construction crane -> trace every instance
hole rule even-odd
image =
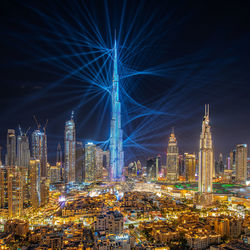
[[[39,123],[38,122],[35,115],[33,115],[33,117],[36,123],[38,130],[40,130],[41,124]]]
[[[45,134],[46,131],[46,128],[48,123],[48,119],[47,119],[45,124],[43,128]]]
[[[25,133],[23,133],[20,125],[19,126],[19,131],[21,136],[26,136],[31,127],[28,128]]]

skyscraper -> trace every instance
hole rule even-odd
[[[40,130],[35,130],[32,134],[32,156],[34,160],[40,160],[41,176],[42,177],[47,177],[47,137],[45,132],[41,132]]]
[[[96,179],[98,180],[102,180],[103,174],[102,176],[103,172],[103,168],[104,158],[103,150],[98,146],[97,148],[96,146]]]
[[[239,183],[245,183],[247,179],[247,145],[245,144],[240,144],[236,146],[236,181]]]
[[[16,141],[15,130],[13,129],[8,129],[7,136],[7,147],[6,164],[8,166],[15,166],[16,162]]]
[[[236,173],[236,151],[234,148],[230,153],[230,169],[233,171],[233,175],[237,174]]]
[[[75,169],[76,175],[76,182],[80,183],[83,182],[84,178],[83,172],[84,170],[84,150],[82,142],[77,141],[76,144],[76,165]]]
[[[21,174],[20,169],[15,166],[10,166],[12,167],[8,167],[8,175],[7,179],[8,187],[8,212],[9,218],[11,218],[15,216],[22,216],[23,212],[23,177]]]
[[[61,145],[59,142],[57,146],[56,157],[56,162],[58,162],[62,163],[62,152]]]
[[[178,150],[177,141],[174,132],[174,130],[172,130],[169,140],[167,151],[167,158],[166,162],[167,174],[167,179],[170,181],[175,181],[179,180],[179,174],[178,155],[179,157]]]
[[[62,152],[61,145],[62,144],[58,143],[56,154],[56,166],[60,168],[60,181],[63,181],[65,177],[64,169],[63,167],[63,163]]]
[[[202,131],[200,137],[200,141],[199,162],[199,179],[198,188],[200,193],[202,194],[213,193],[212,182],[213,175],[214,161],[213,145],[212,141],[211,130],[209,122],[210,122],[209,117],[209,105],[205,105],[205,115],[202,122]]]
[[[30,196],[31,204],[33,208],[38,208],[41,204],[41,184],[40,165],[40,160],[30,160],[30,172],[29,170],[30,177],[29,175],[30,183]]]
[[[64,164],[65,170],[65,182],[67,183],[71,182],[75,182],[76,178],[75,175],[76,155],[76,136],[74,118],[74,112],[72,111],[71,119],[65,122],[65,135],[64,140],[65,152],[64,150],[65,158]]]
[[[215,162],[215,171],[216,175],[221,175],[224,171],[224,166],[222,153],[220,153],[219,158],[219,160]]]
[[[23,133],[22,132],[20,127],[20,135],[18,135],[17,140],[17,166],[22,167],[28,167],[30,159],[30,158],[29,139],[27,135]]]
[[[90,142],[86,144],[85,145],[85,182],[94,182],[96,179],[97,172],[96,171],[96,145],[91,142]]]
[[[123,132],[121,128],[121,104],[119,98],[119,80],[118,69],[117,48],[116,41],[115,39],[114,52],[114,67],[113,72],[112,95],[112,113],[110,133],[110,166],[109,177],[111,181],[117,181],[121,179],[122,178],[122,174],[124,163],[123,140]]]
[[[184,156],[184,165],[186,176],[186,181],[193,182],[195,182],[195,178],[196,162],[196,158],[195,154],[193,154],[185,153]]]

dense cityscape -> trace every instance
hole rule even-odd
[[[249,243],[250,221],[249,181],[250,177],[250,161],[247,157],[247,144],[239,144],[230,152],[225,163],[221,153],[218,161],[214,161],[214,154],[210,120],[209,105],[205,105],[205,113],[202,121],[199,154],[187,153],[180,155],[174,129],[170,134],[166,152],[166,163],[162,160],[160,155],[148,159],[144,167],[139,160],[123,167],[122,135],[119,96],[119,77],[117,69],[117,50],[115,41],[114,54],[112,101],[112,115],[110,136],[110,150],[105,151],[100,147],[90,142],[84,145],[76,139],[74,112],[65,124],[64,152],[59,142],[57,149],[55,166],[50,165],[47,159],[47,141],[46,128],[47,124],[43,127],[37,122],[38,129],[31,133],[31,148],[29,144],[30,139],[27,132],[24,133],[20,127],[17,137],[14,129],[7,129],[7,152],[4,165],[0,168],[0,195],[2,229],[1,238],[1,249],[28,247],[34,249],[152,249],[186,248],[203,249],[211,245],[217,245],[209,249],[225,249],[229,246],[238,247],[233,249],[244,249],[244,245]]]
[[[69,249],[73,250],[84,249],[98,249],[102,250],[115,249],[208,249],[212,250],[225,249],[250,249],[250,161],[247,143],[240,141],[235,145],[231,145],[231,151],[224,155],[215,150],[213,130],[217,123],[210,123],[213,118],[213,103],[204,104],[204,111],[200,115],[200,129],[195,132],[199,137],[199,141],[192,140],[194,152],[187,152],[180,150],[178,128],[178,123],[163,134],[165,143],[160,152],[143,154],[145,161],[135,157],[130,161],[131,157],[125,149],[125,137],[123,119],[124,110],[122,80],[119,63],[121,45],[114,30],[111,53],[111,75],[106,78],[111,80],[109,92],[111,109],[102,115],[110,117],[108,147],[93,140],[78,140],[76,116],[75,110],[64,116],[64,134],[60,131],[64,140],[58,139],[56,152],[51,152],[48,143],[50,136],[47,132],[49,125],[48,120],[41,123],[37,116],[30,117],[31,125],[36,123],[36,128],[23,129],[20,125],[21,121],[16,121],[16,128],[10,127],[5,131],[1,130],[7,140],[1,143],[0,160],[0,249]],[[155,126],[151,123],[144,126],[147,126]]]

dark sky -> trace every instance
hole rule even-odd
[[[250,30],[249,1],[141,1],[137,0],[123,1],[116,0],[110,1],[50,1],[24,1],[2,0],[1,5],[0,39],[1,59],[0,75],[1,79],[0,100],[1,113],[0,134],[0,144],[5,148],[7,128],[17,129],[19,124],[25,129],[31,127],[32,132],[36,127],[33,117],[34,113],[43,124],[48,118],[48,142],[49,158],[53,163],[58,140],[63,144],[64,123],[70,116],[71,109],[76,111],[77,140],[105,141],[109,137],[110,100],[100,93],[91,98],[91,92],[86,93],[86,89],[90,84],[85,78],[81,78],[89,69],[82,69],[81,74],[71,74],[75,67],[87,62],[99,54],[81,57],[80,53],[91,51],[92,48],[81,47],[81,38],[84,43],[90,39],[103,40],[107,48],[111,48],[115,28],[120,44],[124,45],[121,51],[121,72],[132,68],[142,72],[150,68],[150,74],[139,74],[126,80],[120,80],[128,96],[124,95],[124,106],[128,114],[123,110],[123,123],[134,117],[147,112],[142,108],[136,109],[136,115],[132,112],[135,101],[153,110],[152,113],[135,120],[125,128],[125,137],[133,138],[133,145],[129,142],[125,148],[125,162],[138,158],[144,160],[149,156],[158,152],[163,153],[166,147],[170,129],[174,126],[181,153],[186,152],[197,152],[205,102],[211,105],[211,122],[216,158],[221,151],[225,157],[235,145],[241,143],[250,144],[250,61]],[[169,114],[161,116],[155,113],[160,110]],[[68,57],[64,56],[78,52],[78,56]],[[91,69],[98,72],[98,64]],[[78,45],[70,47],[72,41]]]

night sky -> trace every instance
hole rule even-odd
[[[90,90],[92,82],[102,79],[111,83],[112,69],[105,64],[100,77],[97,73],[104,61],[75,70],[93,60],[104,51],[112,48],[115,28],[120,46],[120,83],[123,89],[120,93],[123,107],[123,124],[128,123],[124,128],[125,152],[125,162],[139,159],[144,160],[157,153],[165,153],[170,129],[174,127],[181,152],[198,152],[200,132],[205,103],[209,103],[211,108],[210,116],[216,159],[221,151],[225,158],[236,144],[245,143],[250,144],[250,28],[249,1],[141,1],[137,0],[123,1],[119,0],[107,1],[52,1],[24,1],[2,0],[1,5],[0,39],[1,59],[0,75],[1,79],[0,102],[1,111],[0,136],[0,145],[6,148],[6,134],[8,128],[18,129],[19,123],[24,130],[31,126],[30,132],[36,128],[33,115],[43,124],[48,118],[48,142],[49,160],[54,163],[56,146],[59,141],[63,144],[64,124],[70,117],[71,110],[75,110],[75,117],[78,140],[100,142],[106,141],[109,137],[110,113],[110,98],[108,94],[97,88]],[[91,55],[93,49],[98,51]],[[137,72],[128,77],[133,72]]]

